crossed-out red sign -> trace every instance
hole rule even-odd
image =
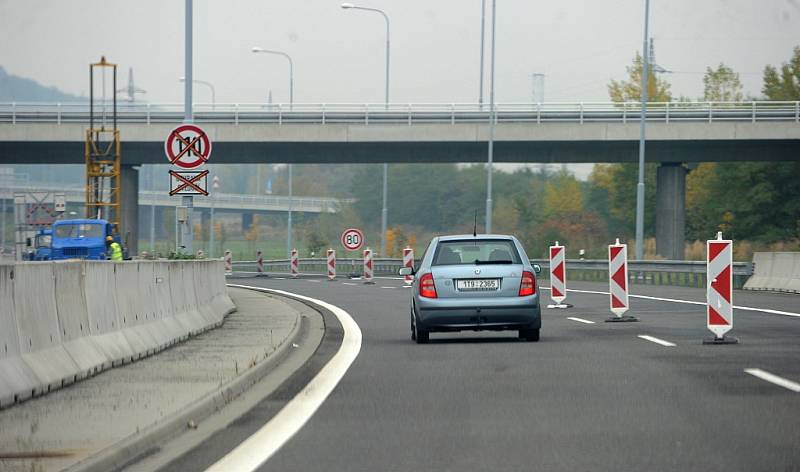
[[[210,157],[212,147],[211,142],[207,134],[198,126],[191,124],[183,124],[173,129],[169,134],[165,142],[165,150],[166,156],[170,163],[179,167],[186,169],[193,169],[202,166]]]
[[[170,196],[179,195],[199,195],[208,196],[207,183],[208,170],[200,171],[184,171],[180,172],[169,170],[170,180]]]

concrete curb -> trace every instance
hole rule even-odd
[[[309,323],[305,318],[299,317],[292,331],[265,362],[261,363],[224,385],[164,419],[126,438],[90,457],[67,468],[66,472],[104,472],[121,469],[156,450],[160,444],[185,430],[190,420],[198,423],[229,404],[253,385],[261,380],[289,355],[291,345],[306,334],[309,328]]]

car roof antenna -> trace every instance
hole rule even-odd
[[[473,228],[473,237],[476,237],[477,235],[477,208],[475,211],[474,225]]]

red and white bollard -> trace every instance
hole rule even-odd
[[[627,258],[627,244],[621,244],[617,238],[615,244],[609,245],[609,279],[610,309],[614,316],[606,320],[608,322],[634,322],[639,320],[635,317],[628,315],[622,316],[629,310],[628,283]]]
[[[290,272],[292,278],[297,278],[299,275],[299,262],[298,251],[292,248],[290,258]]]
[[[722,240],[722,233],[718,232],[716,240],[707,240],[707,328],[714,334],[714,338],[703,340],[703,344],[738,344],[738,339],[734,337],[726,337],[725,334],[733,328],[732,277],[732,254],[733,248],[731,240]]]
[[[374,284],[373,277],[373,252],[368,248],[363,251],[363,276],[365,284]]]
[[[224,262],[225,274],[227,275],[231,275],[232,273],[232,254],[230,250],[226,250],[224,254]]]
[[[334,281],[336,277],[336,251],[332,249],[327,249],[327,276],[329,281]]]
[[[413,269],[414,265],[414,251],[411,247],[407,247],[403,249],[403,267]],[[404,275],[404,287],[410,287],[413,283],[414,277],[411,275]]]
[[[264,274],[264,263],[262,251],[257,251],[256,257],[257,273],[258,276],[263,276]]]
[[[549,266],[551,287],[550,294],[553,304],[547,305],[547,308],[556,309],[563,309],[571,307],[573,305],[562,303],[566,297],[565,264],[565,247],[560,245],[557,240],[554,245],[549,247]]]

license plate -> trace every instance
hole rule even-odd
[[[499,289],[499,279],[462,279],[460,280],[456,280],[456,288],[460,291],[491,291]]]

